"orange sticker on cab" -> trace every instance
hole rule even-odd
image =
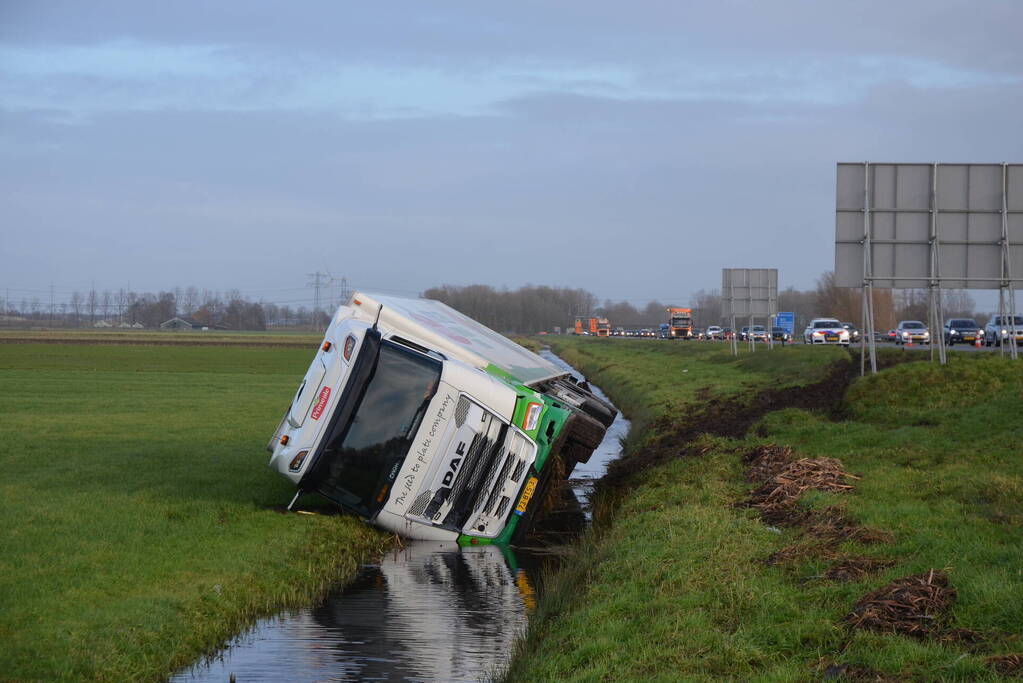
[[[519,501],[515,509],[515,514],[519,515],[523,515],[534,492],[538,481],[538,477],[530,477],[527,481]]]

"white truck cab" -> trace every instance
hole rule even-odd
[[[332,318],[323,341],[269,445],[271,466],[294,483],[300,491],[316,492],[382,528],[410,538],[458,542],[463,544],[506,543],[526,532],[534,498],[545,494],[554,475],[567,476],[575,462],[586,461],[615,415],[614,409],[595,397],[551,363],[437,301],[357,293]]]

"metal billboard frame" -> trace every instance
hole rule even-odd
[[[861,373],[865,372],[865,343],[869,344],[872,373],[877,371],[872,288],[928,288],[932,359],[936,330],[940,363],[946,363],[941,296],[942,288],[999,289],[999,315],[1005,315],[1008,302],[1013,341],[1016,333],[1015,285],[1023,282],[1023,274],[1013,270],[1012,261],[1023,261],[1023,164],[999,164],[883,163],[857,162],[837,164],[836,177],[835,283],[841,287],[861,287],[865,338],[861,343]],[[1017,359],[1016,341],[1010,344],[1010,356]]]
[[[748,317],[751,329],[755,317],[764,317],[767,322],[766,328],[770,325],[770,318],[777,313],[778,283],[778,268],[722,268],[722,315],[731,319],[733,355],[738,353],[736,320],[738,316]],[[772,334],[768,333],[768,348],[773,348]],[[755,343],[751,337],[749,341],[751,351],[755,351]]]

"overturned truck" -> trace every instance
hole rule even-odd
[[[586,462],[616,415],[616,410],[555,365],[438,301],[356,293],[333,316],[322,344],[268,446],[271,467],[295,483],[299,494],[314,491],[379,527],[415,539],[455,541],[463,545],[513,543],[523,538],[542,503],[579,462]]]

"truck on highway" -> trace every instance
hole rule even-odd
[[[598,318],[592,317],[581,316],[575,318],[575,335],[583,335],[598,336]]]
[[[688,339],[692,337],[692,312],[690,308],[669,307],[667,310],[669,319],[668,322],[668,336],[672,339]]]
[[[611,324],[607,318],[596,318],[596,336],[601,337],[609,337],[611,333]]]
[[[316,492],[379,527],[409,538],[457,542],[463,545],[514,543],[525,536],[537,511],[577,463],[587,461],[618,412],[613,407],[550,362],[440,302],[357,292],[335,313],[308,370],[269,443],[270,465],[298,488],[289,509],[303,492]]]

